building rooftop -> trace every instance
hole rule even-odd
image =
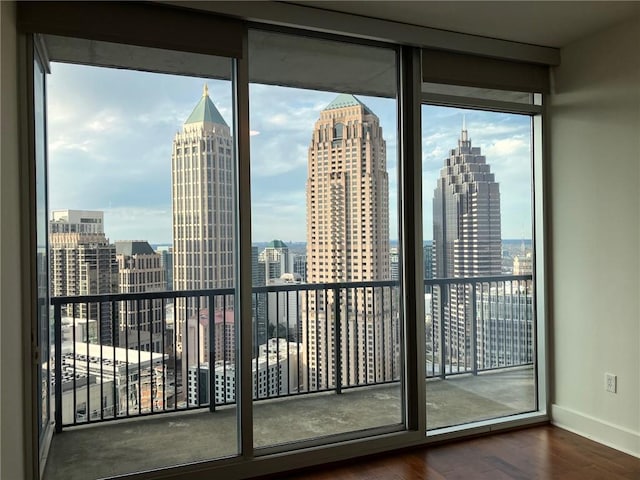
[[[204,87],[203,95],[191,114],[185,122],[185,125],[195,123],[213,123],[228,126],[227,124],[209,97],[207,84]]]
[[[120,255],[129,256],[145,254],[145,255],[154,254],[156,253],[147,241],[141,241],[135,240],[133,241],[116,241],[115,244],[116,250],[116,254]]]
[[[287,246],[282,240],[274,239],[267,245],[267,248],[288,248]]]
[[[62,358],[64,363],[75,365],[77,368],[90,369],[95,368],[97,372],[102,367],[113,367],[114,363],[118,367],[124,367],[134,365],[144,367],[149,366],[151,363],[156,364],[161,363],[167,359],[168,355],[160,353],[97,344],[80,342],[66,342],[62,344]]]
[[[340,94],[328,105],[324,109],[324,111],[329,110],[336,109],[353,106],[360,106],[364,108],[365,113],[370,114],[374,113],[363,103],[354,96],[350,94]]]

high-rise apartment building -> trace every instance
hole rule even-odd
[[[479,147],[473,147],[464,124],[457,148],[451,150],[440,173],[434,193],[433,206],[433,270],[435,278],[447,278],[501,275],[501,222],[499,186]],[[469,356],[470,344],[475,341],[471,337],[472,310],[471,305],[471,286],[452,285],[448,287],[434,287],[432,302],[434,323],[438,327],[443,326],[445,331],[445,349],[452,360]]]
[[[267,293],[267,317],[269,338],[277,337],[280,338],[288,338],[299,342],[302,337],[302,321],[300,313],[301,299],[304,295],[303,291],[293,290],[288,290],[272,291]],[[270,280],[269,285],[274,286],[299,285],[303,283],[299,275],[292,273],[285,273],[279,278]]]
[[[399,252],[397,247],[391,247],[390,250],[390,272],[391,280],[398,281],[399,279]]]
[[[308,152],[307,209],[307,283],[318,283],[385,280],[390,279],[389,252],[388,176],[386,168],[386,145],[378,117],[364,104],[353,95],[341,94],[322,111],[315,125]],[[389,365],[393,362],[389,302],[369,288],[360,290],[352,295],[345,294],[336,299],[332,291],[309,296],[305,306],[304,338],[308,340],[310,377],[309,388],[329,388],[335,385],[336,363],[334,346],[338,327],[353,334],[341,336],[347,344],[338,346],[343,353],[341,375],[343,385],[354,384],[393,374]],[[340,310],[343,314],[339,326],[334,324],[335,302],[340,302]],[[366,333],[379,339],[378,343],[368,341]],[[365,363],[376,368],[361,368]]]
[[[51,296],[71,296],[114,293],[118,293],[118,267],[115,246],[110,244],[104,232],[104,214],[100,211],[66,210],[52,211],[52,219],[49,224],[50,260],[50,286]],[[74,308],[64,308],[63,315],[82,319],[99,321],[98,341],[106,345],[117,345],[118,341],[117,333],[112,324],[112,306],[109,302],[101,305],[94,303],[85,304],[81,303]]]
[[[104,234],[104,212],[100,211],[74,210],[56,210],[52,212],[52,219],[49,225],[49,233],[71,233],[94,234]]]
[[[155,252],[147,241],[116,241],[115,246],[119,272],[119,293],[136,293],[166,291],[165,269],[162,264],[162,255]],[[164,301],[160,299],[144,301],[123,301],[119,312],[120,326],[120,340],[119,345],[131,349],[140,349],[145,351],[162,352],[165,315]]]
[[[257,356],[257,350],[258,346],[266,342],[267,338],[267,333],[266,294],[263,292],[254,292],[252,296],[252,335],[253,354]],[[259,250],[257,246],[252,246],[252,287],[261,287],[266,285],[264,264],[259,262]]]
[[[271,338],[259,347],[255,359],[251,363],[253,382],[253,399],[272,398],[291,394],[297,392],[302,385],[305,368],[300,356],[302,353],[299,344],[290,342],[282,338]],[[203,405],[209,403],[210,393],[210,380],[213,376],[214,383],[213,393],[216,406],[236,402],[236,385],[237,381],[235,363],[226,361],[217,361],[214,365],[214,372],[211,376],[208,363],[190,366],[188,374],[189,389],[187,398],[189,406]]]
[[[185,334],[189,341],[185,343],[184,357],[188,359],[187,363],[191,366],[211,361],[224,361],[232,363],[236,360],[234,312],[230,307],[225,310],[219,308],[211,312],[207,309],[202,309],[197,318],[189,318],[188,329]]]
[[[173,140],[172,165],[173,249],[173,289],[177,291],[232,287],[234,274],[233,267],[234,224],[233,195],[233,163],[231,130],[213,103],[205,85],[202,97]],[[178,342],[178,352],[184,351],[183,336],[186,330],[185,323],[190,318],[198,318],[197,305],[178,298],[175,308]],[[216,306],[209,306],[205,298],[199,305],[202,309]]]
[[[533,322],[533,286],[531,282],[525,281],[515,282],[497,282],[491,285],[487,285],[480,290],[476,292],[476,312],[478,316],[476,361],[479,369],[488,369],[516,365],[521,365],[534,362],[535,350],[535,344]]]

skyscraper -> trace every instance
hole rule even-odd
[[[424,277],[426,279],[433,279],[433,248],[432,241],[428,241],[424,243],[423,252]]]
[[[375,280],[386,280],[390,279],[389,252],[388,176],[386,168],[386,145],[378,117],[364,104],[353,95],[340,94],[322,111],[315,125],[308,153],[307,208],[307,283],[326,283]],[[368,287],[350,295],[343,294],[334,299],[333,291],[310,296],[306,304],[306,317],[304,338],[314,338],[309,344],[310,389],[326,388],[335,384],[335,368],[322,367],[335,365],[335,348],[326,347],[336,339],[336,326],[333,322],[334,302],[340,302],[340,310],[346,313],[341,320],[340,328],[354,332],[348,339],[349,345],[341,345],[343,370],[342,375],[343,384],[353,384],[381,377],[381,371],[388,371],[386,363],[392,361],[392,354],[380,346],[391,348],[392,341],[379,341],[377,347],[368,342],[366,332],[373,336],[390,335],[390,315],[388,302]],[[365,363],[369,359],[376,368],[358,368],[358,363]]]
[[[177,133],[173,142],[172,167],[173,247],[173,289],[177,291],[198,289],[227,288],[233,286],[233,247],[234,243],[233,212],[233,171],[232,138],[230,129],[209,96],[208,89],[205,85],[202,97],[184,124],[181,132]],[[175,310],[178,339],[177,349],[181,351],[187,318],[198,318],[196,302],[186,302],[180,299],[176,302]],[[207,304],[203,298],[199,308],[215,307]]]
[[[433,266],[434,278],[450,278],[501,275],[501,223],[499,186],[479,147],[473,147],[464,124],[456,148],[451,150],[440,173],[434,193],[433,208]],[[451,285],[448,296],[444,287],[433,288],[433,316],[436,327],[444,326],[446,350],[451,359],[468,357],[471,342],[476,341],[470,337],[470,324],[473,320],[469,286]]]
[[[157,246],[156,251],[160,256],[160,261],[161,265],[164,270],[164,274],[166,281],[166,290],[173,290],[173,246]]]
[[[49,224],[50,254],[50,263],[51,273],[50,280],[51,296],[70,296],[114,293],[118,293],[118,268],[115,245],[110,244],[104,233],[104,215],[102,211],[66,210],[52,211],[52,219]],[[106,345],[118,344],[118,339],[112,324],[111,304],[107,302],[99,307],[97,303],[80,304],[75,308],[63,312],[66,316],[99,321],[99,341]]]
[[[264,282],[268,284],[271,279],[279,279],[284,273],[292,273],[292,268],[290,255],[288,246],[281,240],[272,240],[267,246],[259,255],[258,260],[259,264],[262,264],[262,269],[260,265],[259,266],[260,271],[264,273]]]
[[[259,345],[264,344],[267,340],[267,311],[266,306],[267,300],[267,296],[266,292],[254,292],[252,296],[252,330],[253,334],[252,341],[254,359],[257,354]],[[252,246],[252,287],[261,287],[266,285],[265,267],[264,262],[259,262],[259,250],[257,246]]]
[[[162,257],[160,253],[156,253],[147,241],[116,241],[115,246],[119,272],[119,293],[157,292],[166,290],[165,270],[162,264]],[[135,349],[139,348],[145,351],[162,352],[165,315],[164,301],[159,299],[144,301],[124,301],[119,313],[120,323],[120,340],[119,345],[126,348]]]
[[[306,282],[307,278],[307,261],[306,254],[301,254],[297,253],[292,255],[292,264],[293,264],[292,268],[294,273],[300,276],[302,282]]]

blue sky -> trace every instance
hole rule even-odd
[[[156,243],[171,243],[171,150],[173,138],[201,97],[204,83],[208,84],[210,96],[225,119],[231,124],[231,83],[224,81],[54,63],[48,81],[49,199],[51,209],[74,209],[105,210],[105,232],[111,240],[140,239]],[[259,242],[277,238],[287,241],[304,241],[306,233],[305,183],[307,175],[307,151],[314,124],[323,108],[336,97],[333,93],[252,84],[250,91],[252,210],[253,240]],[[439,107],[423,107],[423,184],[424,238],[431,239],[431,200],[437,176],[449,149],[454,148],[460,133],[463,113],[474,146],[480,146],[500,185],[501,193],[503,238],[529,238],[531,234],[530,178],[530,122],[528,117]],[[397,160],[396,107],[395,100],[358,96],[379,117],[387,145],[387,166],[390,182],[391,239],[397,238]]]

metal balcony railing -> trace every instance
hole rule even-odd
[[[425,311],[431,312],[431,318],[427,318],[426,329],[426,347],[427,377],[445,378],[451,375],[479,372],[515,366],[533,365],[535,357],[535,323],[533,277],[529,274],[503,276],[438,279],[425,280]]]
[[[238,322],[234,315],[234,288],[223,289],[115,294],[51,298],[54,315],[54,341],[53,383],[56,429],[124,418],[202,408],[211,409],[235,403]],[[396,280],[340,283],[272,285],[252,288],[252,350],[253,398],[259,400],[329,391],[340,393],[345,389],[399,382],[402,370],[402,329],[399,284]],[[427,377],[440,377],[533,363],[535,317],[532,310],[532,276],[425,280],[426,322]]]

